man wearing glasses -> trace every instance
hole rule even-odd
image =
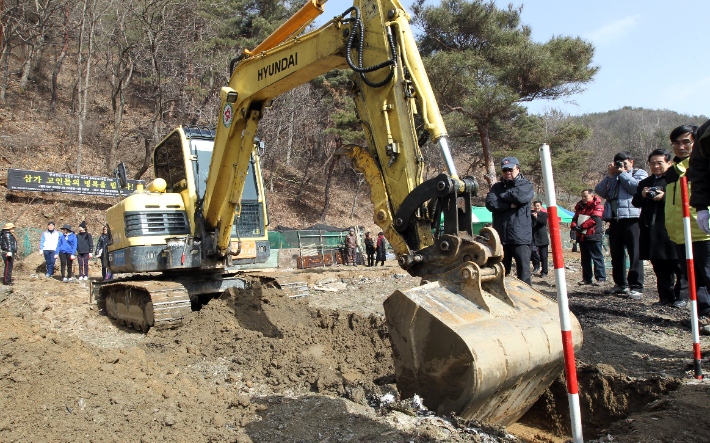
[[[702,213],[707,211],[707,202],[704,208],[698,205],[707,191],[703,186],[703,180],[707,181],[708,170],[704,169],[704,178],[693,172],[695,158],[704,159],[700,154],[700,149],[695,146],[695,142],[699,129],[693,125],[684,125],[672,130],[670,138],[675,156],[672,167],[666,174],[668,184],[666,190],[666,227],[670,237],[676,244],[677,252],[684,279],[688,277],[686,259],[682,209],[679,178],[687,174],[689,179],[688,190],[691,206],[690,210],[692,245],[695,275],[698,315],[702,333],[709,334],[710,330],[706,327],[710,325],[710,294],[708,290],[710,286],[710,233],[703,229]],[[689,299],[688,291],[682,291],[682,299]],[[707,228],[707,218],[704,224]]]
[[[608,165],[608,174],[595,188],[595,193],[606,200],[602,219],[609,222],[610,253],[612,264],[612,274],[615,286],[606,290],[604,294],[613,294],[624,295],[634,299],[642,298],[644,281],[643,262],[639,258],[639,238],[640,232],[638,223],[641,210],[632,205],[632,199],[637,190],[639,182],[649,176],[644,169],[633,169],[634,161],[629,151],[623,151],[616,154],[613,162]],[[625,250],[628,255],[630,264],[627,276]]]
[[[493,215],[493,227],[497,232],[503,245],[504,253],[503,264],[505,268],[506,275],[510,273],[513,257],[516,262],[516,271],[518,279],[530,285],[531,281],[530,258],[530,246],[532,242],[531,217],[531,209],[530,204],[534,195],[533,185],[520,172],[518,159],[514,157],[506,157],[501,161],[502,175],[501,180],[493,185],[486,198],[486,207]]]

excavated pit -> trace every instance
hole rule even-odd
[[[652,404],[669,393],[678,389],[683,384],[679,379],[657,377],[646,379],[639,379],[620,374],[611,366],[602,364],[595,365],[582,365],[577,368],[578,386],[584,439],[598,438],[604,430],[614,423],[624,419],[633,413],[646,410]],[[519,422],[525,425],[541,429],[559,436],[570,436],[571,432],[567,390],[564,374],[561,374]]]

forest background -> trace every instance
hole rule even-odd
[[[253,48],[303,5],[301,1],[265,0],[0,0],[0,171],[12,168],[109,176],[118,162],[126,162],[131,178],[153,179],[150,158],[154,145],[180,124],[215,126],[219,102],[219,88],[229,80],[228,63],[245,49]],[[499,159],[512,154],[520,159],[522,172],[542,190],[538,148],[541,143],[551,144],[555,176],[563,204],[571,207],[582,189],[592,186],[602,178],[614,153],[628,149],[637,157],[636,167],[645,167],[648,153],[657,148],[669,148],[668,134],[673,127],[684,123],[701,124],[708,117],[682,115],[673,111],[626,107],[601,113],[573,116],[551,109],[541,115],[529,114],[523,104],[534,100],[572,98],[593,80],[600,66],[593,66],[594,45],[577,36],[557,36],[543,43],[533,41],[520,6],[503,9],[484,1],[445,0],[437,4],[420,0],[410,10],[414,32],[449,132],[452,152],[460,175],[476,175],[481,185],[479,204],[496,178]],[[278,97],[264,115],[257,134],[267,147],[262,159],[272,226],[304,227],[320,221],[343,227],[358,224],[374,228],[367,184],[348,162],[333,157],[338,143],[366,144],[346,85],[352,73],[335,70]],[[6,221],[25,216],[24,224],[40,224],[49,219],[90,219],[101,225],[104,210],[116,201],[106,198],[10,193],[0,207]],[[425,179],[436,175],[444,168],[438,151],[430,141],[421,147],[426,161]],[[329,11],[331,17],[345,11]]]

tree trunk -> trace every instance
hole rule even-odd
[[[356,193],[351,211],[351,215],[350,216],[351,220],[353,219],[358,197],[360,192],[361,186],[364,181],[364,176],[361,175],[361,177],[359,177],[357,190]]]
[[[339,157],[334,157],[329,167],[326,184],[324,192],[325,194],[325,198],[324,207],[321,216],[321,222],[325,222],[327,211],[329,207],[329,195],[332,177],[334,169],[339,160]],[[340,149],[342,142],[340,137],[336,137],[336,150]]]
[[[489,132],[487,124],[482,124],[478,123],[477,127],[481,141],[484,158],[485,168],[485,174],[484,178],[490,187],[496,182],[496,176],[495,161],[493,157],[490,141]]]
[[[123,116],[125,105],[125,95],[124,93],[126,85],[130,84],[132,77],[134,65],[131,60],[130,62],[128,74],[119,80],[114,100],[114,131],[108,157],[106,166],[108,171],[112,170],[115,159],[116,152],[121,138],[122,116]]]
[[[88,0],[84,0],[82,13],[81,18],[79,41],[78,49],[77,54],[77,60],[76,65],[80,68],[83,64],[83,52],[84,36],[86,17],[86,12]],[[81,80],[82,72],[80,71],[77,77],[76,81],[73,86],[71,98],[71,106],[72,112],[74,112],[79,91]],[[81,109],[78,110],[81,112]]]
[[[6,92],[9,82],[9,59],[8,46],[6,45],[3,52],[4,60],[4,70],[2,82],[2,86],[0,86],[0,101],[5,101],[6,97]]]
[[[76,174],[81,175],[82,150],[83,146],[83,128],[86,117],[88,104],[88,95],[91,64],[93,53],[93,45],[94,23],[92,16],[89,26],[89,33],[88,37],[89,45],[86,61],[86,70],[83,92],[83,98],[79,96],[80,105],[79,120],[78,149]],[[93,6],[91,13],[94,14]]]
[[[54,68],[52,75],[52,95],[50,105],[50,112],[54,113],[58,96],[58,78],[65,56],[66,56],[69,42],[69,30],[68,19],[69,21],[68,7],[65,6],[64,12],[65,16],[65,24],[63,42],[63,46]]]
[[[32,61],[34,57],[35,49],[36,49],[34,45],[30,44],[28,48],[28,53],[25,61],[22,68],[21,75],[19,82],[19,87],[21,91],[26,89],[32,64]]]
[[[145,151],[144,162],[140,169],[137,172],[134,177],[135,180],[140,180],[141,176],[148,170],[151,165],[152,161],[151,155],[152,153],[152,146],[149,138],[144,138]]]
[[[287,146],[286,165],[290,165],[291,156],[292,156],[293,137],[294,131],[295,109],[291,112],[291,117],[289,127],[289,132]]]

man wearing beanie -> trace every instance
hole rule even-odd
[[[79,269],[79,275],[78,280],[88,280],[88,267],[89,259],[93,257],[92,251],[94,246],[91,234],[87,232],[86,222],[82,221],[79,225],[79,233],[76,235],[77,239],[77,248],[76,252]]]

